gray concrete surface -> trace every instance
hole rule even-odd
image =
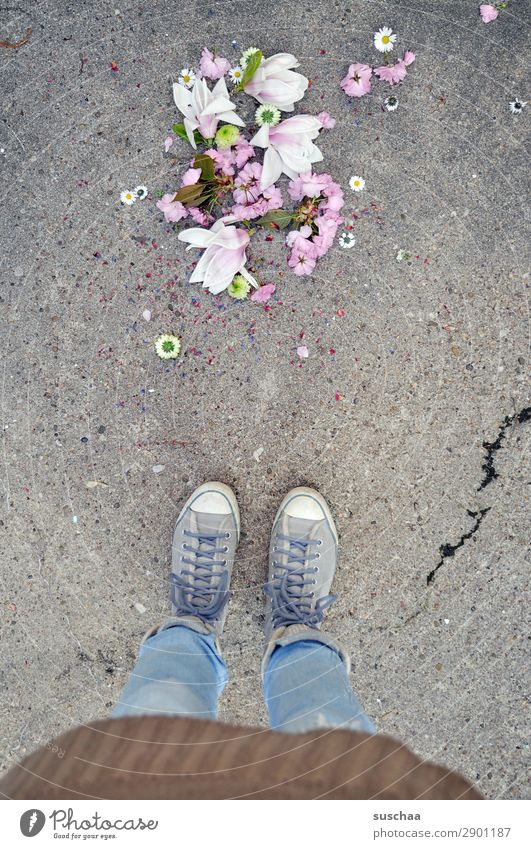
[[[509,100],[530,95],[525,81],[529,2],[515,2],[494,24],[481,24],[475,0],[307,3],[296,14],[288,2],[86,2],[16,0],[0,7],[0,37],[16,40],[31,26],[31,39],[17,51],[0,48],[2,216],[1,341],[1,510],[2,760],[5,767],[68,726],[107,715],[126,679],[143,632],[166,613],[169,542],[179,503],[204,479],[219,478],[234,486],[242,505],[243,531],[224,646],[232,677],[220,707],[224,721],[265,723],[258,675],[268,532],[279,500],[289,487],[305,482],[322,490],[337,517],[342,546],[336,586],[339,596],[326,625],[353,653],[353,685],[379,729],[400,737],[423,756],[459,769],[490,798],[525,797],[529,744],[526,708],[526,529],[529,426],[519,414],[525,407],[528,320],[525,210],[527,110],[512,117]],[[272,52],[292,50],[314,83],[303,109],[333,113],[338,126],[321,139],[326,168],[345,186],[348,212],[357,211],[356,246],[348,252],[335,246],[310,280],[288,274],[282,242],[255,243],[254,266],[278,288],[271,309],[213,299],[187,283],[191,260],[155,208],[154,191],[174,187],[189,154],[183,142],[164,155],[163,140],[176,116],[169,87],[180,67],[194,63],[204,43],[232,57],[232,40]],[[381,83],[361,102],[348,101],[338,87],[349,61],[376,61],[371,33],[388,23],[418,58],[398,92],[400,107],[391,115],[381,109],[388,88]],[[184,356],[175,366],[162,363],[151,351],[154,336],[171,329],[183,336]],[[122,209],[118,193],[143,182],[150,188],[150,199]],[[497,476],[481,489],[488,443],[494,444],[507,417],[512,417],[491,456]],[[348,178],[356,172],[368,182],[363,196],[348,191]],[[311,355],[299,368],[295,351],[302,332]],[[409,264],[394,261],[399,247],[412,252]]]

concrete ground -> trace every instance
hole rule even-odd
[[[525,79],[529,1],[515,2],[494,23],[482,24],[476,0],[377,2],[318,0],[296,7],[290,2],[218,2],[17,0],[0,7],[0,39],[19,40],[31,25],[29,41],[18,49],[0,48],[3,113],[0,130],[2,188],[1,377],[1,528],[2,748],[4,768],[67,727],[109,714],[133,664],[142,633],[167,613],[167,577],[172,527],[180,504],[199,483],[218,478],[234,486],[242,507],[243,529],[224,644],[231,677],[219,713],[227,722],[265,723],[259,679],[266,550],[271,520],[286,489],[302,483],[318,487],[330,502],[341,534],[341,557],[335,587],[339,596],[325,627],[352,652],[352,685],[380,730],[398,736],[421,755],[462,771],[488,798],[525,798],[529,748],[525,668],[527,471],[526,375],[528,322],[525,211],[527,109],[513,117],[508,102],[530,95]],[[250,45],[295,53],[313,84],[301,110],[335,115],[337,127],[321,137],[324,166],[344,187],[357,245],[349,251],[335,245],[311,278],[296,278],[287,269],[282,238],[255,237],[251,262],[264,281],[277,283],[270,308],[208,296],[188,281],[192,259],[155,207],[155,192],[175,188],[190,152],[182,141],[165,154],[163,142],[177,116],[170,89],[180,67],[195,64],[204,44],[231,58]],[[377,62],[371,34],[388,24],[418,57],[397,93],[400,107],[392,114],[382,110],[388,86],[377,81],[370,96],[352,102],[338,87],[350,61]],[[172,329],[182,337],[184,356],[175,364],[163,364],[152,351],[155,335]],[[151,196],[129,208],[119,205],[120,191],[145,183]],[[351,174],[363,175],[367,190],[358,196],[347,188]],[[310,356],[300,363],[295,351],[303,338]],[[399,248],[411,253],[410,261],[396,262]]]

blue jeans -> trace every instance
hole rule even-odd
[[[228,679],[226,666],[216,647],[214,635],[201,634],[185,626],[177,625],[160,631],[145,641],[140,648],[139,658],[112,716],[116,717],[147,714],[183,715],[216,720],[218,699]],[[275,648],[264,673],[264,694],[271,727],[276,730],[295,733],[321,728],[340,727],[370,733],[375,733],[374,725],[364,713],[350,686],[346,668],[338,653],[327,645],[308,638]]]

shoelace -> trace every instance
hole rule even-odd
[[[264,590],[272,602],[272,619],[274,628],[294,624],[303,624],[314,627],[323,620],[325,610],[336,600],[337,596],[330,595],[319,598],[314,606],[313,602],[314,592],[311,590],[305,591],[307,587],[315,585],[316,581],[312,576],[318,572],[318,566],[306,566],[307,562],[318,559],[320,555],[310,550],[312,546],[321,544],[321,540],[298,539],[287,535],[279,534],[276,540],[288,543],[286,548],[276,547],[276,553],[288,557],[286,566],[275,560],[273,565],[276,571],[282,573],[276,575],[274,579],[264,585]]]
[[[230,597],[229,586],[229,574],[226,568],[226,560],[216,560],[216,555],[228,552],[228,546],[217,547],[219,541],[230,537],[229,533],[207,534],[184,530],[185,536],[197,541],[197,547],[184,543],[183,548],[189,556],[182,557],[182,562],[191,565],[191,569],[183,569],[180,574],[170,573],[170,591],[171,599],[176,609],[176,615],[188,615],[197,616],[204,620],[209,621],[217,619]],[[216,582],[213,587],[214,578]]]

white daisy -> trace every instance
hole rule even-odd
[[[510,109],[513,114],[520,114],[527,103],[528,102],[516,98],[514,101],[510,102]]]
[[[136,197],[135,192],[128,190],[121,192],[120,196],[120,200],[123,205],[131,205],[136,202]]]
[[[274,105],[266,103],[258,107],[255,113],[255,118],[257,125],[261,127],[265,124],[269,126],[275,126],[280,122],[281,118],[280,110]]]
[[[162,334],[155,340],[155,348],[156,352],[161,359],[175,359],[178,357],[181,347],[180,339],[172,334]]]
[[[147,187],[143,185],[139,185],[134,189],[134,193],[136,197],[136,199],[142,200],[146,198],[148,193],[148,191]]]
[[[245,50],[242,54],[240,62],[242,68],[245,68],[248,63],[250,59],[254,54],[258,52],[258,48],[252,47]]]
[[[231,81],[236,84],[240,82],[243,76],[243,69],[239,66],[235,66],[229,70],[228,74]]]
[[[383,53],[391,51],[398,36],[392,32],[391,28],[387,27],[382,27],[378,32],[374,33],[374,45],[376,49]]]
[[[365,186],[365,181],[361,176],[355,175],[350,178],[349,183],[350,188],[354,191],[357,192],[364,190]]]
[[[387,97],[384,102],[384,106],[387,111],[395,111],[398,106],[398,98],[394,95],[390,95],[392,96]]]
[[[196,76],[195,72],[191,69],[187,68],[183,68],[180,72],[178,80],[179,83],[187,88],[192,88],[196,80]]]
[[[339,246],[345,249],[351,249],[355,244],[356,240],[352,233],[345,231],[340,235],[339,240]]]

